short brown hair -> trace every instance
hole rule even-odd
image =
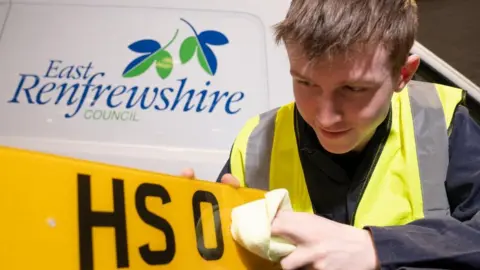
[[[274,27],[275,33],[275,39],[277,43],[283,40],[286,44],[290,43],[300,45],[306,57],[310,60],[329,58],[335,55],[347,53],[364,45],[382,45],[388,50],[393,72],[398,72],[405,62],[416,36],[418,24],[416,0],[292,0],[291,5],[285,19]]]

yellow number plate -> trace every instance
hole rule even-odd
[[[172,176],[56,156],[36,152],[0,147],[0,212],[0,269],[11,270],[93,270],[128,269],[142,270],[153,269],[275,269],[279,266],[265,261],[243,249],[234,242],[229,233],[231,208],[262,197],[263,191],[251,189],[235,189],[225,185],[203,181],[195,181]]]

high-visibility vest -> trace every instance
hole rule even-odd
[[[376,161],[367,174],[363,194],[359,200],[358,206],[354,217],[354,227],[402,225],[424,217],[444,217],[449,215],[450,211],[444,183],[445,183],[449,159],[448,141],[449,129],[457,104],[463,99],[465,93],[461,89],[435,84],[411,81],[400,93],[394,93],[391,103],[391,128],[383,148],[380,147],[375,156]],[[248,120],[236,137],[230,156],[231,173],[245,186],[267,190],[286,188],[289,192],[294,211],[314,213],[307,188],[298,150],[294,126],[294,102],[261,114]]]

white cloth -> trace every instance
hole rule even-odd
[[[271,261],[278,261],[283,257],[291,253],[296,247],[288,241],[271,235],[271,225],[276,213],[280,210],[289,210],[293,211],[287,189],[276,189],[266,193],[265,198],[247,203],[233,208],[231,215],[232,222],[230,228],[233,239],[247,250],[261,257]]]

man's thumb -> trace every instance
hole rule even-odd
[[[181,173],[181,176],[187,178],[191,179],[195,179],[195,174],[193,169],[191,168],[185,168],[187,169],[183,169]]]
[[[224,174],[221,179],[221,183],[230,185],[231,186],[236,187],[240,187],[240,183],[233,175],[229,174]]]

